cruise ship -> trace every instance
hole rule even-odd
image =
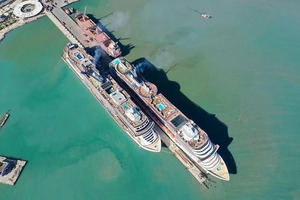
[[[141,147],[146,150],[154,152],[160,152],[161,148],[161,140],[156,131],[158,127],[132,100],[129,94],[121,88],[115,80],[107,73],[100,73],[93,62],[93,57],[89,56],[82,48],[72,44],[68,44],[63,55],[63,59],[83,82],[104,107],[106,108],[115,120],[134,141]]]
[[[120,57],[113,60],[110,64],[110,68],[113,74],[119,77],[120,83],[125,83],[139,98],[145,107],[145,111],[161,128],[170,138],[175,143],[205,172],[219,179],[229,181],[229,175],[227,167],[221,156],[217,152],[219,146],[212,143],[205,131],[200,128],[200,127],[187,117],[162,94],[158,93],[157,87],[153,83],[147,82],[142,76],[137,75],[135,67],[123,57]]]
[[[118,44],[111,39],[100,27],[96,24],[85,14],[78,12],[75,14],[76,22],[83,31],[83,35],[84,35],[86,39],[85,41],[89,43],[90,42],[101,47],[101,49],[105,51],[108,55],[115,58],[119,57],[122,53],[120,48]]]

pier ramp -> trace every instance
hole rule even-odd
[[[162,141],[167,147],[175,156],[184,166],[192,175],[196,180],[206,188],[208,189],[208,182],[207,184],[208,179],[207,175],[199,169],[183,151],[172,141],[171,140],[162,130],[158,130],[159,133]]]
[[[71,32],[64,26],[63,25],[56,17],[52,12],[47,11],[46,14],[48,17],[58,28],[68,39],[71,42],[78,45],[79,46],[83,48],[83,46],[81,42],[75,38]]]
[[[85,37],[83,32],[81,29],[71,17],[67,15],[63,9],[61,7],[57,6],[52,6],[50,10],[45,11],[48,17],[59,29],[68,39],[71,43],[76,44],[80,47],[91,47],[95,46],[95,43],[93,42],[88,41]]]

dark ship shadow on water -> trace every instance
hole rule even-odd
[[[128,40],[131,38],[116,38],[113,34],[114,31],[109,31],[107,28],[108,25],[103,25],[100,21],[100,20],[105,18],[113,14],[114,13],[110,13],[104,16],[99,18],[100,19],[95,18],[92,14],[87,14],[87,16],[99,26],[113,41],[118,42],[118,44],[120,47],[122,52],[122,56],[125,56],[129,54],[130,52],[135,46],[131,43],[125,45],[121,43],[121,40]]]
[[[145,58],[141,58],[133,62],[133,63],[141,74],[149,81],[153,83],[158,87],[159,91],[163,94],[178,108],[189,118],[193,120],[197,124],[206,132],[213,143],[221,145],[218,152],[224,160],[228,168],[230,174],[237,174],[237,167],[234,159],[231,153],[228,149],[228,147],[234,139],[228,135],[228,127],[222,122],[213,114],[209,113],[197,105],[185,96],[180,90],[180,86],[177,82],[169,80],[165,71],[157,68]]]

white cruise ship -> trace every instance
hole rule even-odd
[[[109,75],[102,76],[93,63],[93,58],[87,54],[84,50],[70,43],[64,51],[63,58],[70,67],[99,101],[109,112],[115,120],[134,141],[141,147],[146,150],[154,152],[160,152],[161,148],[161,141],[160,136],[155,132],[156,125],[131,99],[128,93],[122,89],[114,79]]]
[[[205,172],[213,176],[223,180],[229,180],[229,175],[227,167],[221,156],[217,153],[218,145],[213,145],[206,133],[200,127],[187,117],[164,96],[157,93],[157,87],[153,84],[144,80],[143,78],[137,75],[133,66],[124,58],[120,57],[113,60],[110,64],[113,73],[119,77],[121,81],[125,83],[131,90],[135,92],[142,101],[149,109],[145,110],[152,118],[175,143]]]

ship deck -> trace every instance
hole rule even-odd
[[[109,96],[110,95],[105,94],[106,98],[108,98],[110,103],[119,110],[133,127],[137,127],[144,123],[148,118],[143,111],[139,109],[139,111],[141,114],[141,120],[139,121],[133,121],[128,118],[125,113],[126,111],[125,109],[126,105],[135,108],[133,107],[137,107],[137,106],[132,100],[129,94],[124,90],[119,85],[114,79],[110,77],[109,81],[110,80],[111,81],[113,89],[120,92],[125,96],[126,100],[125,102],[120,105],[116,104]]]
[[[128,118],[125,113],[125,109],[124,106],[126,105],[134,107],[138,107],[132,100],[130,96],[111,76],[107,76],[107,77],[111,83],[111,88],[109,88],[120,92],[125,96],[126,100],[126,101],[120,105],[116,104],[106,91],[101,87],[98,81],[91,77],[87,77],[87,78],[101,93],[106,99],[109,104],[115,108],[119,110],[119,111],[134,128],[139,126],[145,122],[148,118],[143,111],[139,109],[139,113],[140,112],[142,117],[140,121],[133,121]],[[87,71],[86,70],[81,63],[88,59],[92,62],[93,58],[78,48],[74,48],[73,50],[66,49],[65,51],[69,56],[76,64],[77,68],[82,72],[80,73],[84,73]],[[133,132],[134,135],[139,136],[137,135],[143,134],[143,132],[139,132],[139,134],[137,132]]]
[[[83,15],[82,17],[78,19],[78,17],[76,20],[78,25],[81,27],[90,34],[90,36],[94,37],[94,39],[98,42],[107,46],[106,43],[107,41],[111,41],[111,40],[105,32],[96,24],[91,20],[89,18],[85,18]]]
[[[177,136],[179,128],[176,123],[177,118],[181,118],[185,123],[191,120],[188,118],[161,93],[157,94],[157,88],[155,84],[149,82],[145,82],[142,80],[147,87],[147,91],[144,87],[138,87],[134,86],[134,81],[128,76],[128,72],[133,70],[133,66],[124,58],[119,60],[121,61],[116,67],[117,72],[128,85],[132,87],[130,88],[135,91],[144,102],[151,107],[152,111],[164,120],[161,121],[167,121],[169,126],[167,127],[171,127],[171,131],[175,132]],[[193,148],[199,148],[207,142],[208,138],[207,134],[198,126],[193,122],[192,124],[196,127],[199,133],[199,140],[190,142],[183,139],[183,135],[179,134],[180,138],[186,143],[190,145]],[[124,67],[128,67],[126,71]],[[118,70],[122,68],[124,70]],[[121,65],[123,63],[123,67]]]

